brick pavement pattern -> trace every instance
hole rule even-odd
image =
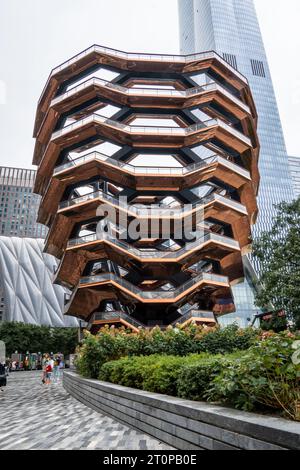
[[[127,450],[166,450],[172,448],[149,436],[124,425],[109,417],[90,409],[69,395],[62,386],[61,382],[48,385],[43,385],[41,381],[41,372],[13,372],[8,378],[8,383],[3,392],[0,391],[0,449],[66,449],[73,450],[78,449]]]

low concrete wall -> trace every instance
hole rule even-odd
[[[178,449],[187,450],[207,449],[214,450],[238,449],[257,450],[265,450],[300,449],[300,423],[289,421],[284,419],[243,412],[201,402],[195,402],[164,395],[147,392],[104,382],[83,378],[74,372],[66,371],[64,375],[63,383],[66,390],[74,397],[95,410],[111,416],[124,423],[148,434]]]

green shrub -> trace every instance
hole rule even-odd
[[[177,380],[182,368],[187,364],[200,360],[200,357],[196,355],[191,355],[186,357],[172,356],[158,356],[154,367],[148,367],[148,369],[143,382],[143,389],[148,391],[177,396]]]
[[[147,340],[145,346],[145,354],[162,354],[182,356],[197,352],[197,341],[194,337],[198,331],[197,327],[191,327],[185,330],[170,327],[163,331],[158,328],[154,328],[151,333],[147,336]]]
[[[85,338],[82,346],[79,350],[78,355],[76,362],[76,367],[80,374],[86,377],[97,378],[102,364],[109,360],[114,358],[118,358],[117,350],[117,343],[111,335],[104,333],[101,336],[101,340],[95,336],[88,334]]]
[[[286,332],[280,334],[264,333],[260,339],[246,351],[238,351],[228,354],[209,355],[208,353],[194,354],[185,356],[165,355],[133,356],[107,362],[99,370],[99,379],[149,391],[171,395],[193,400],[207,400],[217,402],[246,410],[276,409],[284,412],[286,416],[296,420],[300,420],[299,412],[300,396],[299,382],[300,376],[300,364],[297,360],[296,348],[300,346],[295,342],[296,336]]]
[[[177,393],[179,397],[191,400],[205,400],[211,382],[217,375],[221,373],[223,367],[226,367],[228,360],[221,355],[216,355],[214,356],[201,358],[201,360],[194,363],[190,363],[183,366],[180,371],[177,378]]]
[[[265,331],[270,331],[279,332],[283,331],[287,329],[287,321],[286,317],[279,317],[276,315],[272,315],[272,316],[271,320],[267,321],[261,321],[260,324],[260,328]]]
[[[231,353],[238,350],[247,350],[254,342],[257,339],[258,331],[251,328],[240,329],[235,323],[224,328],[209,331],[201,336],[197,342],[197,352],[207,352],[213,354],[222,354]]]
[[[295,339],[284,334],[270,336],[253,346],[239,358],[230,359],[211,383],[207,395],[209,400],[218,401],[249,411],[261,407],[281,410],[290,418],[300,420],[299,412],[300,396],[299,380],[300,376],[300,366],[293,363],[291,358],[294,351],[292,346]]]
[[[98,335],[92,335],[88,332],[85,333],[85,337],[82,342],[82,346],[78,348],[78,357],[76,363],[76,367],[79,373],[85,377],[96,378],[99,376],[100,369],[103,364],[108,361],[121,358],[123,356],[135,354],[142,354],[144,351],[144,334],[133,334],[123,328],[121,330],[106,327],[101,329]]]
[[[136,388],[158,393],[162,393],[170,395],[177,395],[177,379],[181,370],[186,364],[193,363],[202,359],[206,355],[192,355],[184,357],[161,355],[152,355],[148,356],[140,356],[125,358],[115,361],[111,361],[104,364],[101,368],[99,375],[99,379],[122,385]]]
[[[95,378],[99,376],[100,368],[105,362],[127,356],[146,356],[156,354],[182,357],[195,353],[203,353],[208,352],[212,354],[221,354],[230,353],[234,351],[247,349],[254,341],[257,337],[257,331],[251,329],[241,330],[234,324],[223,329],[217,328],[204,328],[200,326],[191,325],[185,329],[174,328],[170,327],[163,331],[158,328],[150,330],[141,330],[137,333],[133,333],[123,328],[119,329],[106,327],[101,329],[97,335],[93,336],[87,333],[82,345],[78,350],[78,359],[76,363],[79,373],[87,377]]]
[[[152,356],[136,356],[123,358],[118,360],[105,363],[101,368],[98,379],[126,386],[143,389],[143,382],[147,374],[151,368],[155,368],[158,356],[154,355]]]
[[[128,358],[124,358],[122,359],[121,359],[104,363],[100,369],[99,376],[98,375],[99,380],[101,380],[119,384],[121,383],[123,367],[123,362],[127,360],[128,360]]]
[[[145,338],[144,349],[144,353],[153,354],[162,354],[183,356],[194,353],[208,352],[212,354],[221,354],[230,353],[239,350],[244,350],[249,348],[257,338],[258,332],[252,328],[240,329],[237,325],[233,324],[223,328],[207,328],[191,325],[185,329],[172,328],[162,331],[158,328],[153,329],[151,333]]]

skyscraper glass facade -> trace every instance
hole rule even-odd
[[[300,157],[297,157],[289,156],[290,173],[291,173],[292,180],[295,194],[296,198],[300,196]]]
[[[179,10],[180,42],[180,53],[186,54],[209,50],[214,50],[235,68],[247,77],[254,97],[258,115],[258,132],[261,148],[260,152],[259,167],[261,179],[258,198],[259,210],[258,220],[253,230],[254,236],[270,228],[274,211],[273,205],[277,204],[283,200],[289,201],[294,198],[294,193],[291,178],[289,171],[288,158],[279,114],[265,50],[254,5],[253,0],[178,0]],[[249,287],[246,283],[241,286],[237,286],[234,290],[237,309],[242,308],[244,317],[254,310],[253,295]]]
[[[274,210],[272,205],[284,200],[291,200],[294,196],[288,164],[288,158],[280,119],[264,46],[254,6],[253,0],[179,0],[180,36],[180,43],[181,53],[185,54],[209,50],[214,50],[246,76],[250,84],[258,112],[258,130],[261,147],[259,165],[261,178],[258,203],[260,211],[257,223],[254,227],[254,233],[259,233],[263,230],[268,230]]]
[[[0,235],[9,236],[27,237],[32,238],[45,238],[48,229],[43,225],[36,222],[38,209],[40,201],[40,196],[33,193],[33,188],[36,172],[35,170],[19,168],[4,167],[0,167]]]

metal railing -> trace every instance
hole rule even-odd
[[[54,140],[63,135],[78,129],[83,126],[94,122],[100,124],[104,124],[111,127],[116,128],[128,133],[135,134],[148,134],[152,135],[155,134],[159,135],[164,134],[180,135],[185,136],[189,132],[191,127],[191,132],[194,132],[198,129],[214,125],[217,126],[217,119],[209,119],[203,122],[194,124],[191,126],[185,128],[165,126],[142,126],[125,124],[101,115],[97,113],[92,114],[87,116],[58,130],[52,134],[51,140]]]
[[[215,201],[227,206],[244,214],[247,215],[247,211],[244,205],[231,199],[215,193],[203,198],[195,203],[191,204],[186,207],[174,208],[163,204],[159,205],[155,204],[147,206],[128,204],[108,194],[101,190],[99,190],[76,198],[64,201],[59,204],[59,211],[66,209],[85,202],[89,202],[98,199],[103,202],[111,204],[119,209],[122,209],[128,213],[136,217],[158,218],[159,217],[183,217],[190,214],[190,209],[193,211],[203,209],[205,205]]]
[[[208,59],[216,59],[221,63],[236,76],[240,78],[246,85],[248,82],[247,78],[233,67],[218,54],[214,51],[207,51],[199,53],[186,55],[157,54],[135,53],[129,53],[98,45],[94,45],[75,55],[68,60],[53,69],[48,80],[55,75],[85,57],[93,53],[104,54],[120,58],[125,60],[162,62],[181,63],[186,64],[194,61],[198,61]]]
[[[204,318],[213,322],[217,323],[214,315],[212,311],[209,311],[192,309],[171,323],[172,326],[175,326],[177,324],[181,324],[185,322],[189,319],[194,317],[197,318]]]
[[[87,88],[92,86],[96,86],[113,90],[124,95],[131,96],[145,96],[156,97],[179,98],[188,98],[202,93],[206,93],[212,91],[218,91],[224,95],[246,111],[247,113],[251,113],[249,106],[231,93],[224,87],[215,82],[213,82],[189,88],[185,90],[159,89],[154,86],[150,88],[128,88],[97,77],[93,77],[71,88],[67,91],[53,99],[50,106],[54,106],[59,103]]]
[[[252,147],[251,140],[233,127],[227,124],[223,121],[219,119],[209,119],[205,121],[196,123],[184,128],[179,127],[159,126],[141,126],[125,124],[111,119],[96,113],[90,114],[92,115],[87,116],[82,119],[68,125],[57,131],[52,134],[51,141],[55,140],[62,136],[80,128],[86,125],[94,123],[99,124],[103,124],[112,128],[121,130],[132,135],[158,135],[181,136],[185,137],[198,131],[210,127],[219,127],[230,133],[246,144]]]
[[[213,163],[218,163],[228,168],[250,180],[250,173],[243,168],[229,160],[230,157],[226,158],[220,156],[216,154],[210,156],[196,163],[194,163],[184,167],[164,167],[134,166],[134,165],[117,160],[109,156],[96,151],[94,151],[63,164],[55,168],[53,174],[56,175],[63,171],[88,162],[93,160],[106,163],[116,168],[125,170],[136,175],[174,175],[182,176],[187,175]]]
[[[195,232],[196,240],[187,244],[178,250],[171,250],[159,251],[156,249],[152,249],[142,250],[134,247],[130,244],[122,240],[118,239],[106,232],[101,232],[99,235],[97,233],[76,238],[68,241],[67,248],[73,248],[79,245],[82,245],[97,241],[104,241],[106,240],[117,247],[123,249],[131,255],[143,259],[155,258],[160,259],[179,259],[189,252],[195,249],[200,249],[202,245],[209,241],[229,246],[237,250],[241,249],[237,241],[231,238],[210,232],[211,233]]]
[[[81,286],[106,282],[114,282],[121,287],[141,298],[147,300],[153,300],[157,299],[162,300],[173,299],[179,296],[189,289],[203,282],[205,282],[213,284],[214,282],[229,287],[229,282],[228,277],[209,273],[201,273],[173,290],[168,290],[159,289],[152,291],[144,291],[122,278],[111,273],[102,273],[104,274],[92,275],[81,278],[78,286]]]
[[[130,316],[122,311],[108,311],[106,312],[98,312],[94,313],[89,322],[90,327],[92,327],[92,324],[97,321],[101,321],[116,322],[122,319],[131,325],[136,328],[152,328],[154,325],[146,325],[140,321]],[[216,319],[212,311],[199,310],[195,309],[191,309],[191,310],[174,321],[169,326],[174,326],[178,325],[185,323],[188,319],[193,318],[202,318],[213,323],[217,323]],[[167,327],[167,324],[162,326]]]
[[[95,312],[90,320],[90,324],[96,321],[100,321],[105,320],[110,321],[122,319],[137,328],[143,327],[147,327],[143,323],[130,316],[122,311],[109,311],[105,312]]]

